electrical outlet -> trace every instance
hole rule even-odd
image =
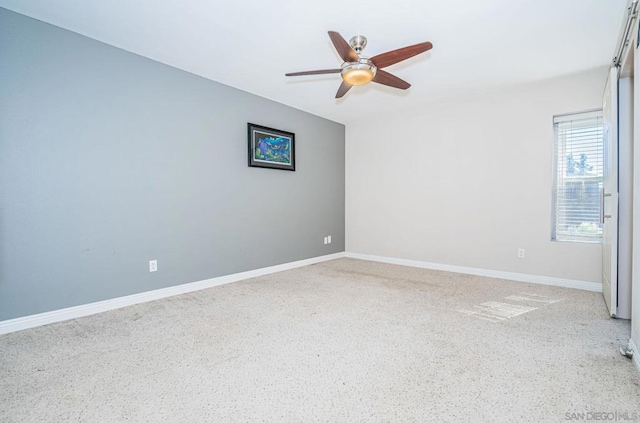
[[[328,237],[325,236],[324,239],[324,243],[325,245],[328,244]]]
[[[332,241],[331,236],[330,234],[327,238],[328,238],[328,244],[331,244]]]
[[[149,272],[156,272],[157,270],[157,260],[150,260],[149,263]]]
[[[517,257],[520,259],[524,259],[525,257],[525,249],[521,248],[520,247],[517,251]]]

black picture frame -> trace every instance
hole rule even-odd
[[[276,129],[251,123],[248,123],[248,166],[266,168],[295,171],[295,134],[291,132]]]

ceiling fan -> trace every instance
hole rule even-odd
[[[367,43],[366,37],[358,35],[351,38],[349,44],[338,32],[328,31],[329,36],[340,57],[345,61],[340,68],[289,73],[285,76],[295,76],[340,73],[343,80],[334,98],[341,98],[355,85],[363,85],[372,81],[381,84],[396,88],[405,90],[412,85],[382,69],[429,50],[434,46],[429,42],[421,43],[394,50],[368,58],[360,55]]]

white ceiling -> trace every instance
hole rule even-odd
[[[501,85],[518,83],[578,72],[610,63],[625,13],[627,0],[477,0],[457,1],[431,0],[369,0],[365,2],[285,0],[118,0],[98,1],[76,0],[0,0],[0,6],[205,77],[345,124],[362,116],[389,113],[482,91]],[[432,41],[434,50],[385,69],[413,84],[409,90],[402,91],[375,84],[353,88],[342,100],[333,99],[341,81],[339,74],[286,78],[285,72],[338,68],[341,62],[327,35],[327,30],[337,30],[347,39],[356,34],[366,35],[369,42],[363,54],[369,56],[424,41]]]

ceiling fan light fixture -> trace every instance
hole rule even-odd
[[[341,76],[345,82],[351,85],[363,85],[372,81],[376,74],[376,66],[367,59],[362,59],[358,62],[347,63],[342,69]]]

